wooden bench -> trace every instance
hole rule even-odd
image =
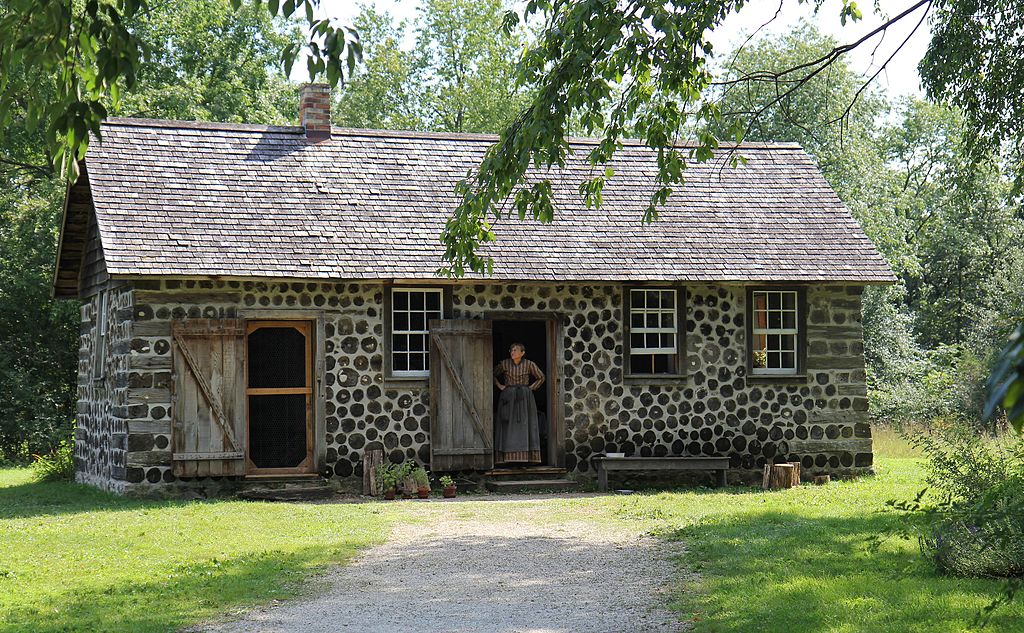
[[[729,459],[725,457],[615,457],[597,456],[591,459],[597,470],[599,491],[605,492],[608,488],[608,471],[672,471],[695,470],[716,470],[718,474],[717,482],[719,486],[726,486],[726,474],[729,467]]]

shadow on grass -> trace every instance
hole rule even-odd
[[[0,519],[12,519],[80,513],[84,512],[128,510],[143,507],[159,507],[182,504],[182,501],[130,499],[100,490],[88,485],[66,482],[29,482],[5,486],[0,486]]]
[[[315,565],[330,557],[338,543],[305,548],[293,552],[269,551],[223,560],[212,559],[180,565],[162,576],[131,583],[78,585],[59,594],[46,597],[38,608],[22,607],[3,614],[0,631],[32,631],[36,633],[52,633],[72,631],[113,632],[131,631],[140,633],[174,631],[203,619],[214,617],[240,607],[293,595]]]
[[[814,516],[797,511],[752,511],[741,514],[721,515],[669,534],[686,542],[690,552],[679,561],[683,569],[697,572],[701,578],[696,587],[680,584],[672,607],[691,616],[695,631],[787,631],[957,631],[969,628],[976,615],[999,591],[999,583],[991,580],[954,578],[939,575],[921,559],[915,544],[893,539],[874,552],[869,546],[872,537],[886,534],[898,518],[890,514],[877,513],[849,516]],[[1015,631],[1024,610],[1017,604],[998,613],[990,625],[989,631]]]

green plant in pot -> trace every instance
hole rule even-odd
[[[431,490],[429,480],[429,476],[426,470],[420,466],[418,466],[413,470],[412,474],[417,486],[417,494],[420,499],[424,499],[428,498]]]
[[[392,464],[388,462],[384,462],[376,467],[376,476],[385,500],[393,500],[396,495],[396,487],[397,479],[396,467]]]
[[[416,463],[410,460],[403,463],[397,466],[396,481],[401,490],[403,499],[411,499],[413,495],[417,494],[417,484],[413,474],[415,469],[419,467]]]
[[[447,475],[444,475],[438,480],[443,488],[443,498],[453,498],[456,496],[457,488],[453,478]]]

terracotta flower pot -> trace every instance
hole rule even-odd
[[[430,487],[421,487],[417,489],[418,498],[425,499],[429,498],[430,491]]]
[[[384,491],[383,496],[385,500],[394,500],[396,496],[396,491],[394,487],[389,487]]]
[[[453,485],[452,486],[448,486],[443,489],[443,498],[453,498],[456,496],[457,486]]]

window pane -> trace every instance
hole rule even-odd
[[[441,297],[440,293],[436,292],[431,292],[427,294],[426,301],[426,306],[427,310],[436,311],[440,311],[440,303]]]
[[[789,310],[795,310],[796,306],[796,292],[785,292],[782,296],[782,308]]]
[[[425,341],[426,335],[419,334],[421,335],[409,335],[409,347],[410,351],[425,351]]]
[[[664,333],[660,335],[660,347],[667,349],[675,347],[675,335],[673,334]]]
[[[645,303],[644,299],[645,295],[645,292],[641,290],[631,290],[631,307],[635,309],[641,309],[645,307]]]
[[[644,334],[631,334],[630,341],[631,348],[635,349],[639,349],[644,347]]]
[[[658,313],[648,313],[646,316],[646,320],[645,327],[650,328],[657,328],[659,325],[659,317]]]
[[[443,318],[442,313],[440,312],[428,312],[427,314],[428,324],[429,327],[429,320],[439,320]]]
[[[661,307],[664,309],[674,309],[675,305],[675,291],[661,291]]]
[[[410,354],[409,361],[409,370],[414,371],[421,371],[425,369],[425,362],[423,354]]]
[[[425,316],[422,312],[415,312],[410,314],[410,330],[417,330],[421,331],[426,329]]]
[[[796,329],[796,312],[782,312],[783,319],[783,323],[782,327],[788,329]]]
[[[408,355],[403,353],[394,353],[393,356],[393,370],[398,371],[404,371],[408,370]]]
[[[631,320],[631,327],[636,328],[642,328],[644,324],[644,317],[645,313],[635,311],[630,314]]]
[[[795,335],[782,335],[780,338],[780,351],[796,351],[796,339]]]
[[[393,310],[408,310],[408,293],[404,291],[394,291],[392,296],[393,298]]]
[[[410,310],[424,310],[424,293],[418,291],[416,292],[410,292]]]
[[[768,313],[767,327],[771,329],[778,329],[782,327],[782,313],[773,311]]]
[[[646,347],[652,349],[659,347],[659,335],[655,333],[650,333],[646,335]]]
[[[796,356],[794,352],[785,352],[781,355],[782,363],[782,367],[789,369],[796,369]]]
[[[674,328],[674,313],[670,312],[665,312],[661,314],[661,328]]]
[[[393,337],[393,350],[397,352],[406,351],[408,348],[408,335],[399,334],[395,334]]]
[[[393,331],[404,331],[409,329],[409,321],[407,312],[395,312],[393,315]]]
[[[781,295],[776,292],[768,293],[768,308],[774,310],[781,309]]]
[[[771,352],[771,351],[767,353],[768,364],[768,368],[772,369],[776,369],[780,368],[780,355],[776,352]]]
[[[653,355],[647,354],[630,355],[630,372],[634,374],[646,374],[653,373],[654,368],[653,361]]]
[[[752,349],[756,351],[763,351],[767,349],[767,335],[759,334],[761,335],[754,335],[754,339]]]
[[[767,307],[767,303],[766,294],[762,292],[755,292],[753,295],[753,309],[756,311],[764,311]]]

